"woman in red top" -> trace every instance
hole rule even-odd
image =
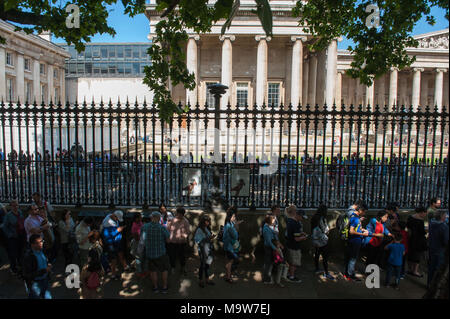
[[[385,235],[393,237],[392,235],[384,225],[384,224],[388,218],[388,214],[384,211],[380,211],[377,215],[376,219],[372,219],[367,226],[367,230],[372,233],[371,236],[367,237],[368,242],[367,245],[368,254],[367,258],[366,265],[373,264],[380,265],[380,261],[381,253],[383,239]]]

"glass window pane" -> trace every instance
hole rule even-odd
[[[108,48],[106,46],[102,46],[100,50],[101,50],[101,58],[105,59],[108,58]]]
[[[124,63],[120,62],[118,63],[117,64],[117,70],[118,74],[123,75],[124,73]]]
[[[280,84],[278,83],[269,83],[268,88],[268,102],[269,106],[271,106],[278,107],[279,105],[280,87]]]
[[[92,54],[93,58],[99,58],[100,56],[100,50],[99,46],[92,46]]]
[[[147,53],[148,47],[144,46],[142,46],[141,49],[141,59],[146,60],[148,57]]]
[[[118,46],[116,47],[117,53],[117,58],[123,58],[124,56],[123,46]]]
[[[110,63],[109,66],[108,70],[110,75],[116,75],[117,73],[117,65],[114,63]]]
[[[77,51],[76,51],[74,46],[70,46],[69,48],[69,52],[71,56],[71,59],[76,59],[77,57]]]
[[[93,66],[93,74],[100,74],[100,72],[101,64],[99,63],[94,63]]]
[[[89,75],[92,74],[92,63],[85,63],[85,74]]]
[[[139,59],[140,56],[139,47],[136,46],[132,48],[133,53],[133,57],[135,60]]]
[[[131,58],[132,53],[132,49],[130,47],[126,47],[125,50],[125,58]]]
[[[83,75],[84,75],[85,71],[84,70],[84,63],[78,63],[77,66],[77,72],[80,76],[80,74]]]
[[[86,46],[85,53],[85,58],[87,59],[91,59],[92,57],[92,47],[90,46]]]
[[[140,73],[140,64],[138,63],[133,63],[133,74],[135,75],[139,75]]]
[[[108,74],[108,64],[106,63],[102,63],[101,66],[101,74]]]
[[[116,53],[115,51],[116,47],[114,46],[109,46],[108,50],[109,54],[109,58],[115,58]]]
[[[126,74],[130,75],[132,71],[132,64],[130,63],[125,63],[124,70],[125,68],[125,74]]]
[[[238,105],[241,107],[245,106],[248,102],[248,84],[246,83],[237,83],[237,93],[236,91],[237,96],[236,97]]]
[[[69,70],[68,68],[69,74],[76,74],[76,63],[70,63],[68,64]]]

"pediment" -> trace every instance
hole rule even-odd
[[[414,37],[419,43],[418,47],[416,48],[431,49],[448,50],[449,48],[449,29],[439,31],[415,36]]]

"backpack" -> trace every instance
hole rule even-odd
[[[338,231],[339,237],[343,240],[347,240],[349,235],[349,220],[350,220],[347,214],[346,213],[342,213],[338,218],[336,222],[336,227]]]
[[[93,290],[97,289],[100,285],[100,280],[99,276],[97,272],[92,272],[87,279],[86,286],[89,289]]]

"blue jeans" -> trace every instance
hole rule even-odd
[[[52,297],[49,290],[48,291],[49,282],[47,278],[45,279],[33,281],[31,287],[28,287],[29,291],[29,299],[52,299]]]
[[[395,285],[398,285],[399,283],[401,270],[401,266],[395,266],[389,263],[387,263],[387,270],[386,274],[385,283],[386,286],[390,284],[392,273],[395,277]]]
[[[435,273],[440,267],[444,262],[444,253],[431,253],[429,254],[428,273],[427,283],[428,287],[431,284],[433,277]]]
[[[355,267],[357,260],[358,259],[361,246],[361,241],[357,240],[353,241],[349,241],[348,244],[347,249],[348,263],[346,269],[346,274],[350,276],[354,276],[355,274]]]

